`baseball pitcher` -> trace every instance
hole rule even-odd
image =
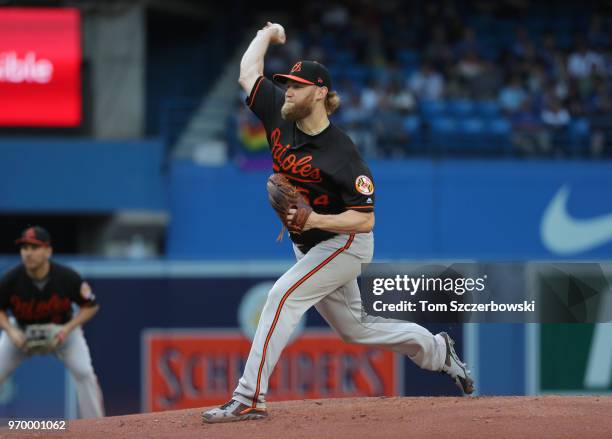
[[[241,60],[239,84],[248,94],[246,104],[264,124],[273,160],[273,173],[267,184],[270,202],[290,235],[297,261],[275,284],[269,294],[260,318],[245,369],[231,400],[222,406],[202,413],[204,421],[211,423],[265,418],[267,414],[265,399],[269,378],[292,332],[305,312],[313,306],[345,341],[387,348],[407,356],[423,369],[446,372],[466,394],[473,393],[474,385],[465,364],[461,362],[454,349],[454,341],[445,333],[434,335],[421,326],[411,323],[362,323],[360,294],[357,281],[363,263],[369,263],[373,255],[374,240],[372,231],[374,223],[375,187],[372,175],[350,138],[327,118],[339,107],[339,97],[333,90],[331,77],[326,67],[316,61],[297,61],[288,74],[275,74],[273,82],[263,76],[265,54],[270,44],[282,44],[287,40],[282,25],[269,23],[257,33]]]

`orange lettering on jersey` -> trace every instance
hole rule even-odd
[[[324,194],[318,197],[313,201],[313,205],[318,206],[325,206],[329,205],[329,199],[328,195]]]
[[[57,294],[53,294],[47,301],[23,300],[16,296],[12,296],[10,300],[13,314],[19,319],[28,321],[50,319],[54,322],[61,321],[61,314],[69,312],[71,308],[71,301],[67,298],[60,298]]]
[[[277,128],[273,130],[270,136],[272,147],[273,169],[278,172],[282,171],[288,178],[307,183],[317,183],[322,181],[320,169],[314,168],[310,163],[313,158],[310,154],[299,159],[296,155],[288,152],[290,145],[284,145],[280,142],[281,130]]]

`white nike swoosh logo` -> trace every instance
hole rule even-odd
[[[612,214],[605,215],[589,219],[574,219],[567,213],[567,202],[570,192],[569,186],[564,185],[559,190],[546,208],[542,220],[540,230],[542,242],[551,252],[562,255],[580,253],[597,247],[612,239]]]

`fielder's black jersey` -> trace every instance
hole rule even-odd
[[[320,133],[312,136],[304,133],[297,127],[295,122],[284,120],[281,116],[281,108],[285,100],[284,90],[262,75],[255,83],[246,102],[249,107],[263,123],[272,155],[274,172],[284,174],[308,200],[314,211],[321,214],[338,214],[351,209],[362,212],[372,212],[374,207],[374,186],[371,173],[351,139],[332,123]],[[315,245],[337,234],[319,229],[312,229],[300,234],[291,234],[292,241],[298,245],[302,251],[307,251]]]
[[[82,306],[95,306],[97,302],[88,283],[84,281],[78,273],[68,267],[50,261],[50,270],[44,286],[40,289],[26,272],[24,265],[22,264],[8,271],[0,280],[0,310],[10,310],[20,325],[52,323],[63,324],[69,321],[72,317],[72,302]]]

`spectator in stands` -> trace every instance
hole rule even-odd
[[[361,104],[360,96],[356,93],[348,93],[344,92],[343,95],[348,98],[346,103],[340,112],[342,124],[348,127],[354,128],[360,128],[365,125],[370,114]]]
[[[410,141],[410,138],[403,125],[403,119],[397,111],[393,110],[387,97],[382,100],[379,110],[374,117],[374,125],[377,138],[377,142],[379,149],[383,156],[390,157],[403,157],[406,153],[406,148]]]
[[[537,155],[548,154],[550,150],[550,137],[548,132],[545,128],[538,114],[533,110],[531,101],[527,98],[525,98],[518,111],[513,114],[511,119],[513,130],[513,143],[516,148],[518,153],[522,155]]]
[[[483,61],[475,50],[470,49],[460,58],[455,68],[454,74],[461,89],[464,90],[466,97],[475,98],[477,93],[475,89],[479,86],[478,82],[483,79],[483,77],[486,71],[486,63]]]
[[[604,81],[601,77],[595,84],[595,90],[589,100],[589,112],[588,119],[591,131],[590,146],[592,156],[612,155],[612,87],[609,81]]]
[[[515,37],[510,49],[513,56],[520,58],[524,58],[528,55],[528,51],[533,50],[533,43],[530,38],[528,32],[526,28],[521,26],[516,29],[515,33]]]
[[[612,36],[612,30],[609,25],[607,32],[604,27],[604,23],[600,15],[593,15],[591,18],[587,35],[587,39],[589,46],[599,49],[604,47],[609,46]]]
[[[335,3],[326,8],[323,13],[321,21],[326,28],[333,29],[341,30],[346,28],[349,22],[349,12],[345,5]]]
[[[365,108],[362,104],[360,95],[353,93],[351,94],[344,94],[346,102],[341,106],[340,117],[340,122],[345,128],[347,133],[365,157],[373,158],[377,156],[376,145],[376,140],[375,136],[372,132],[369,122],[373,114],[373,110]]]
[[[547,78],[544,67],[542,63],[538,62],[529,66],[527,80],[527,88],[530,93],[535,94],[542,94],[547,82]]]
[[[573,117],[578,117],[582,116],[586,114],[588,110],[587,102],[584,101],[580,95],[576,81],[570,81],[568,89],[566,91],[565,95],[560,95],[558,92],[558,87],[554,88],[554,93],[549,93],[557,99],[561,101],[566,102],[566,106],[568,110]]]
[[[390,139],[389,131],[394,125],[401,134],[399,119],[415,110],[416,101],[440,101],[445,99],[496,100],[503,113],[517,130],[514,140],[518,150],[524,153],[548,153],[550,139],[559,140],[567,123],[586,118],[592,133],[593,152],[604,154],[612,141],[612,96],[610,91],[612,80],[612,23],[609,10],[590,12],[588,8],[573,18],[572,9],[560,4],[555,13],[557,18],[551,20],[546,11],[539,12],[526,1],[464,3],[453,0],[434,2],[366,2],[354,8],[350,2],[326,2],[314,0],[303,7],[293,29],[302,37],[290,39],[297,47],[271,48],[269,65],[283,65],[282,70],[297,59],[318,59],[334,68],[347,67],[345,76],[351,78],[354,88],[343,94],[345,101],[340,115],[356,134],[375,133],[382,144],[382,154],[391,155],[404,151],[406,138]],[[561,21],[571,21],[573,29],[581,32],[569,42],[565,30],[558,27]],[[431,114],[420,114],[421,129],[428,130]],[[516,28],[509,42],[505,35],[507,22]],[[551,29],[549,33],[540,34],[540,29]],[[587,23],[583,19],[587,14],[592,14]],[[376,153],[369,149],[368,157]]]
[[[538,57],[545,66],[546,72],[549,77],[556,77],[562,73],[562,70],[565,70],[565,65],[566,63],[563,55],[560,49],[558,48],[556,39],[553,33],[544,34],[541,47],[538,53]]]
[[[403,116],[405,116],[415,111],[417,103],[416,98],[409,88],[403,86],[401,82],[397,80],[390,82],[386,93],[387,98],[390,108]]]
[[[464,27],[463,38],[459,42],[455,44],[453,51],[456,59],[462,59],[469,53],[475,54],[476,56],[480,56],[481,50],[480,44],[478,43],[474,29],[470,27]]]
[[[442,25],[439,24],[434,27],[431,40],[427,44],[424,49],[424,57],[436,68],[443,71],[450,70],[453,60],[453,56],[451,48],[447,41],[447,35],[445,29]]]
[[[475,50],[467,50],[459,60],[456,67],[455,66],[456,73],[461,81],[469,87],[474,82],[479,80],[485,70],[484,63],[478,54]]]
[[[603,76],[608,78],[612,78],[612,44],[603,52],[602,57],[604,61],[604,71]],[[612,36],[610,41],[612,42]]]
[[[603,58],[600,53],[597,52],[588,48],[584,41],[581,37],[577,37],[576,49],[569,55],[567,67],[570,75],[574,78],[581,80],[588,79],[593,73],[598,74],[604,74],[605,69],[604,68]]]
[[[439,100],[444,97],[445,85],[445,81],[441,74],[434,70],[433,66],[427,61],[422,64],[421,68],[410,77],[409,83],[409,87],[419,100]]]
[[[521,78],[517,75],[513,75],[507,85],[503,87],[499,94],[498,101],[502,110],[508,114],[514,113],[520,109],[527,96],[525,89],[523,88]]]
[[[553,148],[555,153],[563,152],[568,153],[567,129],[571,121],[571,116],[568,110],[562,106],[561,102],[553,96],[547,96],[546,103],[544,109],[542,110],[541,117],[544,126],[548,129],[552,148]]]
[[[594,85],[594,89],[588,101],[590,112],[602,115],[612,115],[612,84],[602,78],[597,78]]]
[[[374,80],[370,79],[362,89],[360,99],[360,104],[367,113],[369,117],[372,116],[375,111],[378,107],[381,100],[384,94],[384,91],[381,84]]]
[[[426,41],[433,39],[429,32],[435,27],[435,23],[443,26],[446,32],[449,41],[457,41],[461,39],[465,32],[464,20],[459,15],[454,1],[446,1],[442,4],[437,2],[425,2],[425,12],[423,16],[425,20],[418,19],[423,29],[421,36],[421,40]]]
[[[538,56],[538,52],[535,45],[531,41],[524,47],[524,53],[520,58],[521,71],[527,74],[529,70],[533,65],[541,62]]]

